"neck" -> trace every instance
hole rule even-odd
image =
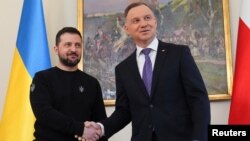
[[[155,37],[152,38],[148,40],[139,41],[135,41],[135,43],[139,46],[143,48],[145,48],[153,41]]]
[[[78,67],[77,65],[72,67],[67,66],[60,64],[59,64],[56,66],[62,70],[67,71],[75,71],[79,68]]]

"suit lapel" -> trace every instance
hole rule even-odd
[[[155,64],[154,68],[153,73],[152,88],[151,97],[153,96],[157,85],[160,74],[162,70],[163,65],[166,59],[165,59],[167,52],[167,48],[165,47],[164,46],[162,42],[160,40],[159,43],[156,57]]]

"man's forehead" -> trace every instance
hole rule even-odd
[[[146,15],[154,15],[152,10],[146,6],[145,5],[142,5],[135,7],[129,10],[128,14],[127,15],[126,19],[131,19],[137,17],[142,17]]]

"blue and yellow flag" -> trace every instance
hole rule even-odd
[[[42,0],[24,0],[18,34],[16,45],[14,52],[13,62],[10,77],[8,89],[7,93],[3,112],[2,117],[0,121],[0,141],[30,141],[33,139],[34,125],[35,118],[31,109],[29,98],[29,90],[32,79],[34,75],[37,71],[45,69],[51,66],[45,24],[42,4]]]

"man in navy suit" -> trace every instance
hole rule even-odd
[[[157,21],[152,9],[147,4],[140,2],[129,4],[125,11],[125,19],[126,17],[125,29],[127,33],[134,41],[136,45],[136,50],[127,58],[115,67],[116,85],[117,96],[115,110],[109,118],[97,124],[93,122],[88,123],[89,129],[93,127],[102,129],[102,134],[108,138],[126,126],[132,120],[132,134],[131,141],[207,141],[208,126],[210,123],[210,105],[207,92],[201,75],[195,63],[188,46],[165,43],[156,38]],[[149,89],[144,85],[143,76],[144,63],[146,60],[145,56],[141,51],[146,48],[150,48],[149,56],[153,73],[152,74],[152,81]],[[88,139],[96,140],[96,137],[89,137]]]

